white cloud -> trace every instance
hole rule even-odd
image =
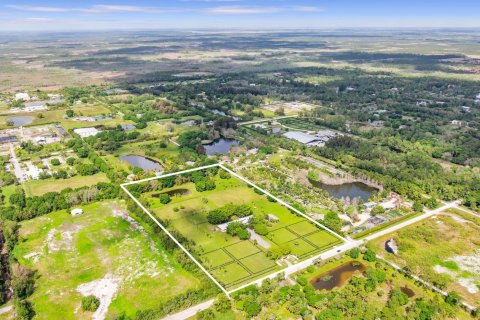
[[[32,17],[30,18],[26,18],[25,21],[27,22],[44,23],[48,23],[53,21],[52,19],[39,17]]]
[[[34,6],[29,6],[11,5],[6,5],[5,7],[12,9],[24,11],[43,12],[66,12],[71,10],[67,8],[54,7]]]
[[[232,15],[239,14],[267,14],[281,12],[283,8],[275,7],[258,7],[236,6],[222,6],[220,7],[207,8],[206,12],[212,14],[234,14]]]

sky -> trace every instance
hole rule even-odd
[[[52,1],[0,0],[0,31],[27,31],[114,30],[130,29],[134,30],[157,29],[314,29],[337,28],[458,28],[480,28],[480,0],[316,0],[169,0],[78,0]]]

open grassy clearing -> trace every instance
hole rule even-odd
[[[301,260],[315,255],[341,242],[337,238],[275,202],[269,201],[265,195],[256,193],[253,189],[234,177],[223,179],[217,173],[211,177],[217,187],[213,190],[201,192],[197,191],[193,182],[186,182],[177,184],[173,187],[143,193],[141,197],[148,202],[149,210],[163,221],[167,221],[170,227],[178,232],[184,237],[194,242],[195,254],[207,269],[228,289],[247,283],[261,276],[283,268],[267,255],[270,250],[282,247],[288,247],[291,253]],[[231,204],[239,205],[244,204],[250,206],[254,216],[265,217],[269,214],[273,214],[279,220],[267,223],[265,236],[256,235],[263,240],[259,242],[253,239],[244,240],[220,231],[217,226],[209,223],[206,217],[209,211]],[[170,194],[172,200],[167,204],[162,204],[159,199],[159,194]]]
[[[280,119],[279,122],[286,126],[290,128],[295,129],[306,131],[316,131],[320,130],[325,129],[325,127],[318,125],[313,122],[308,120],[309,119],[297,118],[287,118],[283,119]]]
[[[129,222],[120,216],[125,209],[121,202],[106,202],[83,206],[85,214],[74,217],[64,211],[57,212],[23,222],[20,231],[21,242],[15,249],[14,254],[21,264],[37,271],[38,276],[35,292],[30,298],[37,313],[37,319],[84,319],[92,316],[80,311],[81,294],[77,290],[89,284],[92,290],[101,289],[100,280],[110,289],[111,303],[107,314],[111,316],[123,314],[133,316],[137,311],[155,307],[174,296],[199,285],[199,281],[191,274],[183,270],[164,252],[153,243],[145,234],[133,229]]]
[[[441,214],[375,240],[369,243],[379,252],[383,252],[386,257],[401,266],[407,267],[410,271],[428,281],[448,291],[455,290],[468,302],[474,305],[480,298],[480,279],[478,275],[480,263],[480,239],[478,235],[480,231],[480,226],[466,215],[460,216],[450,212]],[[397,255],[385,253],[385,243],[389,238],[394,238],[400,250]]]
[[[23,187],[27,196],[38,196],[50,192],[59,192],[66,188],[70,188],[74,189],[86,186],[91,186],[96,184],[100,182],[108,182],[108,179],[104,173],[99,173],[89,176],[82,176],[78,175],[67,179],[58,179],[36,180],[28,181],[22,184]]]

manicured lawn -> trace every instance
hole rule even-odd
[[[254,244],[253,240],[240,240],[237,236],[233,236],[221,231],[217,226],[208,223],[207,216],[209,211],[230,204],[244,204],[250,206],[255,217],[264,217],[271,213],[279,219],[275,222],[267,221],[266,227],[269,232],[263,238],[273,249],[278,245],[285,243],[290,245],[292,253],[302,258],[308,255],[318,254],[322,251],[317,244],[311,244],[302,239],[303,235],[317,232],[319,237],[314,239],[323,246],[337,239],[320,230],[302,217],[292,213],[289,209],[276,202],[269,201],[265,195],[257,193],[241,181],[233,177],[222,179],[217,175],[208,177],[215,181],[216,189],[198,193],[193,182],[186,182],[167,189],[151,191],[142,194],[141,198],[149,203],[149,210],[161,219],[169,221],[169,226],[186,238],[194,242],[195,253],[215,277],[229,289],[242,284],[247,283],[269,272],[269,268],[276,267],[281,268],[276,262],[267,256],[269,250]],[[178,190],[167,205],[159,202],[159,194]],[[246,272],[242,264],[252,272]]]
[[[83,206],[84,215],[73,217],[64,210],[22,222],[19,233],[21,240],[12,254],[23,265],[37,271],[34,294],[29,298],[37,314],[36,319],[58,319],[62,320],[91,318],[91,315],[79,311],[82,296],[76,289],[81,285],[104,279],[109,279],[118,285],[108,311],[107,317],[124,313],[131,318],[138,311],[156,307],[176,295],[199,286],[200,282],[196,277],[181,268],[163,249],[152,244],[149,237],[133,229],[130,223],[113,213],[126,210],[121,202],[104,202]]]
[[[271,239],[274,243],[279,244],[287,242],[297,238],[298,236],[291,232],[287,229],[286,228],[282,228],[271,232],[266,236]]]
[[[240,259],[247,256],[251,255],[260,251],[256,246],[249,241],[246,240],[227,247],[225,249],[237,259]]]
[[[247,270],[237,263],[234,262],[228,265],[211,271],[212,275],[220,282],[223,284],[228,285],[228,284],[250,276],[250,274]]]
[[[312,233],[319,230],[319,227],[312,224],[311,222],[307,221],[302,221],[302,222],[291,225],[288,228],[292,231],[301,236]]]
[[[308,253],[313,253],[317,248],[308,243],[304,240],[300,238],[294,240],[289,243],[293,254],[299,257],[300,257]]]
[[[318,247],[321,248],[332,245],[333,244],[339,242],[339,240],[331,234],[326,231],[319,231],[315,233],[307,236],[304,238]]]
[[[280,268],[274,261],[266,257],[263,253],[259,252],[259,253],[252,255],[251,255],[240,260],[241,263],[246,267],[253,273],[258,273],[273,267],[278,267]]]
[[[41,180],[34,180],[26,182],[22,185],[28,197],[29,196],[38,196],[44,194],[48,192],[59,192],[66,188],[78,188],[86,186],[91,186],[96,184],[100,182],[108,182],[109,180],[104,173],[98,173],[91,176],[82,176],[78,175],[71,178],[65,179],[53,180],[55,179]]]
[[[211,268],[214,268],[219,266],[233,261],[233,260],[230,255],[227,254],[223,249],[219,249],[209,253],[202,255],[202,259],[207,266]]]

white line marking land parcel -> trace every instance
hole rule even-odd
[[[301,212],[282,200],[278,198],[239,175],[221,164],[215,164],[191,169],[149,178],[137,181],[121,184],[121,187],[144,212],[169,236],[179,247],[220,289],[228,296],[232,293],[250,284],[258,283],[255,279],[249,284],[243,285],[239,288],[228,291],[188,250],[163,226],[149,210],[144,207],[141,203],[127,188],[127,186],[150,181],[183,174],[206,169],[216,167],[218,167],[226,171],[236,178],[254,188],[260,191],[265,195],[272,198],[280,204],[316,225],[318,227],[332,234],[338,239],[342,240],[343,243],[350,243],[348,240],[324,226],[310,217]],[[284,270],[271,272],[273,276]],[[289,267],[293,267],[297,265],[304,265],[304,263],[300,262]],[[306,260],[311,263],[312,259],[317,258],[315,257]],[[320,253],[317,257],[321,257]]]

